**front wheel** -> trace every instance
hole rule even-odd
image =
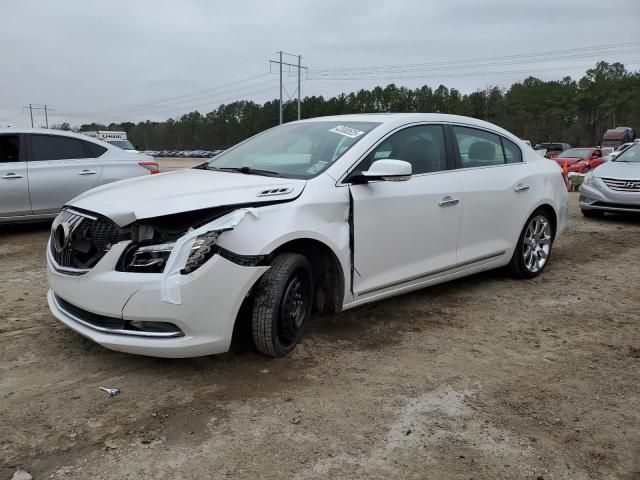
[[[305,257],[299,254],[287,253],[278,256],[273,261],[269,269],[263,276],[258,283],[254,300],[252,315],[252,335],[255,346],[263,354],[274,357],[283,357],[293,350],[302,337],[306,323],[310,315],[313,303],[313,278],[311,265]]]
[[[520,236],[510,263],[509,268],[512,274],[518,278],[532,278],[540,274],[548,262],[554,237],[554,233],[552,224],[546,211],[539,209],[534,212],[528,220]]]

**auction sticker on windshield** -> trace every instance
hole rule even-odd
[[[335,133],[351,138],[356,138],[364,134],[366,132],[352,128],[344,126],[336,126],[328,131]]]

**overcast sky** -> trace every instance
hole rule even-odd
[[[260,102],[278,97],[278,75],[269,73],[269,59],[276,59],[278,50],[300,54],[309,71],[303,74],[302,95],[331,95],[391,83],[412,87],[424,85],[455,87],[466,93],[492,85],[507,86],[532,74],[543,79],[557,79],[567,75],[577,78],[598,60],[621,61],[631,70],[640,70],[640,0],[384,0],[260,0],[177,0],[171,1],[149,0],[0,0],[0,42],[3,60],[0,72],[0,125],[29,126],[30,120],[22,106],[47,103],[53,110],[48,123],[62,123],[161,120],[195,110],[205,113],[224,103],[246,98]],[[296,88],[295,70],[285,69],[287,91],[293,95]],[[44,124],[43,111],[34,112],[36,124]],[[285,57],[290,63],[297,63],[296,57]]]

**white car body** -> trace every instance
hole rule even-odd
[[[157,217],[231,205],[228,213],[183,234],[175,243],[162,273],[135,273],[118,270],[117,263],[132,241],[126,238],[111,245],[94,267],[78,272],[68,271],[56,263],[53,236],[47,248],[50,311],[75,331],[113,350],[162,357],[186,357],[227,352],[240,307],[261,277],[269,270],[269,259],[281,251],[309,252],[307,256],[322,255],[311,263],[327,270],[322,295],[316,292],[316,305],[320,296],[327,310],[338,311],[508,264],[530,215],[541,207],[552,217],[556,239],[566,226],[568,194],[559,166],[539,156],[518,138],[493,124],[465,117],[437,114],[365,114],[312,119],[292,123],[321,122],[329,129],[347,121],[380,123],[320,174],[307,180],[189,169],[103,186],[74,199],[68,206],[72,221],[91,216],[107,219],[121,228]],[[447,132],[450,126],[469,127],[510,140],[522,151],[522,162],[479,167],[457,168],[411,176],[408,181],[373,181],[360,185],[345,180],[362,160],[395,133],[417,125],[439,125]],[[220,250],[195,271],[187,274],[181,273],[196,237],[209,232],[219,232],[215,243]],[[180,330],[175,334],[123,330],[122,325],[140,321],[169,322]],[[117,329],[100,327],[105,317],[125,321]],[[54,224],[64,226],[64,211]],[[217,158],[224,159],[236,146]]]

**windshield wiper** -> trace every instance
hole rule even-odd
[[[217,169],[217,167],[214,167],[210,166],[208,162],[205,162],[192,167],[194,169],[201,169],[206,170],[213,169]]]
[[[277,172],[268,170],[258,169],[246,166],[240,167],[214,167],[210,166],[209,168],[218,170],[223,171],[228,171],[235,172],[252,175],[259,175],[275,177],[282,177],[283,175]]]

